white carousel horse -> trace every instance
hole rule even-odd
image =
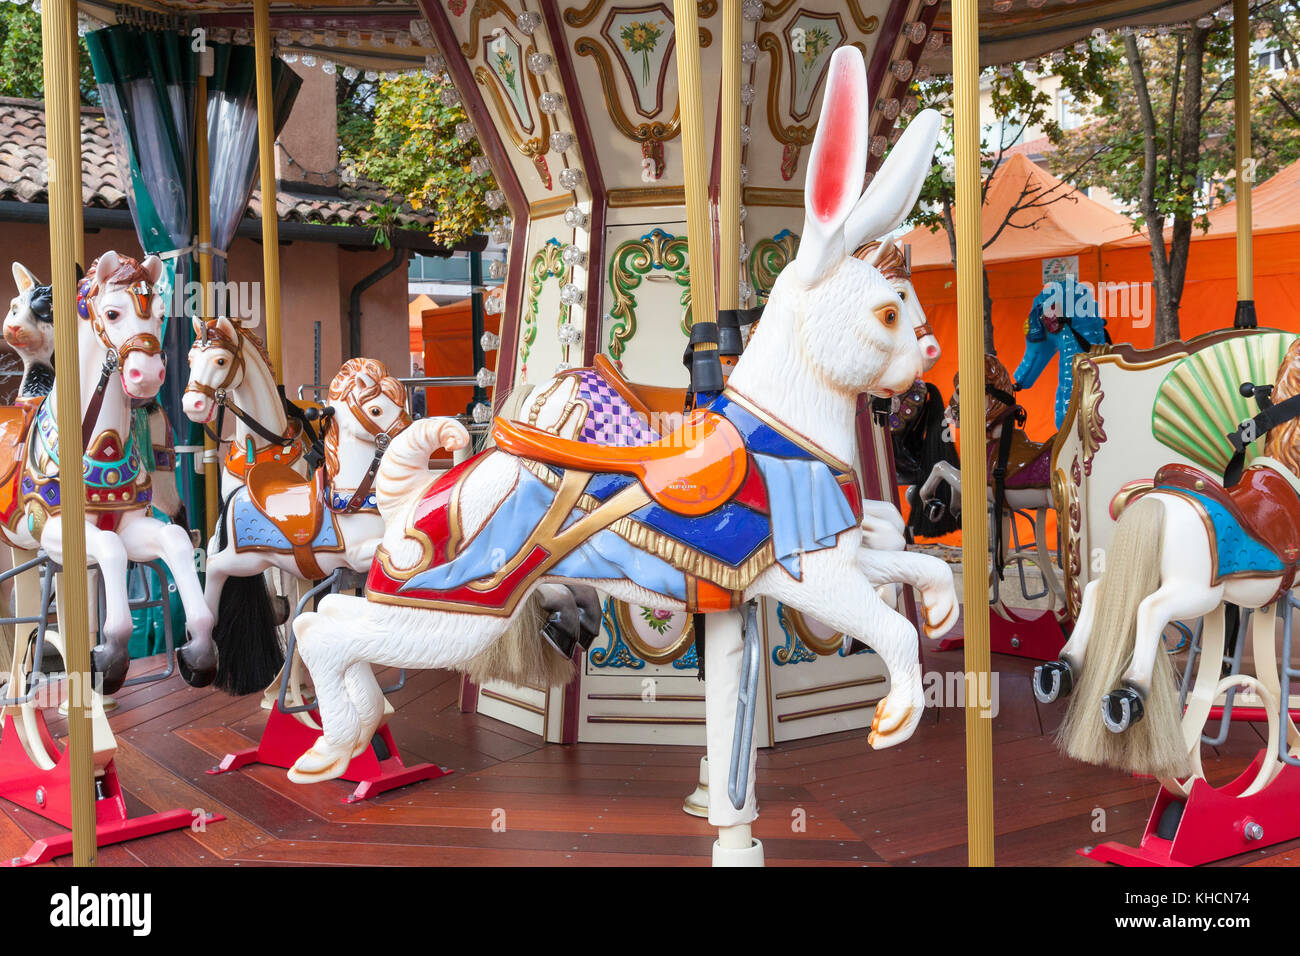
[[[1283,600],[1294,582],[1300,539],[1300,424],[1294,419],[1269,432],[1263,450],[1237,483],[1225,489],[1215,477],[1187,464],[1166,464],[1152,482],[1126,484],[1112,503],[1112,513],[1121,512],[1102,575],[1085,586],[1077,624],[1058,661],[1041,665],[1035,671],[1034,694],[1045,703],[1070,693],[1070,707],[1059,738],[1062,751],[1078,759],[1157,776],[1171,787],[1199,765],[1200,727],[1208,713],[1208,704],[1184,720],[1172,669],[1161,649],[1161,634],[1172,621],[1192,622],[1207,615],[1216,630],[1208,645],[1223,649],[1223,604],[1258,609]],[[1280,367],[1273,397],[1277,403],[1300,394],[1300,341],[1292,342]],[[1257,646],[1256,668],[1270,667],[1276,684],[1276,663],[1271,614],[1256,614],[1256,625],[1267,638]],[[1220,656],[1205,652],[1201,667],[1214,669],[1207,701],[1215,696]]]
[[[868,743],[877,749],[902,743],[915,731],[924,707],[915,627],[876,596],[875,553],[863,550],[853,471],[857,395],[866,392],[887,397],[908,388],[920,373],[923,359],[897,293],[873,266],[849,256],[849,250],[895,229],[911,210],[928,167],[938,129],[938,114],[920,114],[863,195],[869,101],[863,59],[851,46],[834,53],[806,183],[806,221],[797,258],[777,279],[761,323],[719,399],[693,413],[679,433],[642,447],[599,447],[497,419],[496,445],[436,481],[426,466],[441,431],[437,423],[417,422],[391,445],[375,486],[387,529],[370,576],[367,599],[333,594],[294,623],[299,646],[317,691],[324,734],[290,771],[290,779],[304,783],[338,776],[365,746],[382,715],[382,696],[370,666],[464,667],[501,639],[537,641],[511,625],[540,583],[576,581],[629,603],[668,611],[720,610],[760,596],[780,601],[873,646],[891,671],[891,690],[876,710]],[[740,485],[762,473],[770,550],[724,574],[714,562],[699,560],[701,543],[716,533],[710,518],[758,492]],[[959,610],[946,564],[921,554],[887,553],[891,571],[918,581],[932,632],[945,632]],[[710,715],[709,762],[725,790],[730,729],[711,717],[738,706],[714,671],[714,656],[731,672],[740,658],[738,634],[719,647],[710,634],[706,711]],[[710,821],[721,828],[746,827],[756,814],[750,783],[731,808],[711,800]],[[692,542],[688,547],[664,546],[671,525]]]
[[[177,654],[180,668],[187,682],[201,687],[212,680],[216,663],[211,641],[212,617],[203,601],[187,531],[150,517],[151,481],[142,464],[132,427],[132,402],[154,398],[165,376],[160,340],[164,305],[153,289],[163,267],[160,259],[150,256],[142,262],[109,251],[94,262],[79,285],[77,298],[83,432],[87,452],[79,477],[87,486],[86,544],[88,555],[105,579],[106,615],[92,663],[106,694],[115,691],[125,677],[129,659],[127,645],[132,629],[127,592],[127,561],[164,561],[175,580],[186,614],[190,642]],[[11,546],[29,551],[44,550],[56,563],[62,560],[62,528],[58,517],[60,468],[55,395],[52,391],[32,415],[20,409],[8,410],[22,419],[22,439],[0,449],[6,459],[3,493],[0,497],[0,537]]]

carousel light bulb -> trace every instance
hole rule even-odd
[[[738,298],[741,305],[745,304],[753,297],[753,288],[748,281],[741,279],[738,284]]]
[[[541,94],[538,98],[538,107],[545,114],[552,115],[558,112],[564,108],[564,98],[562,94],[552,91],[548,91]]]
[[[280,29],[276,34],[276,43],[281,46],[288,46],[292,41],[292,33],[286,29]]]
[[[910,116],[916,113],[919,108],[919,102],[916,96],[910,96],[903,99],[900,105],[900,111],[903,115]]]
[[[1233,18],[1233,12],[1231,7],[1225,6],[1216,11],[1214,15],[1220,22],[1230,22]]]
[[[743,224],[746,218],[747,214],[747,207],[742,204],[739,208],[739,221]]]
[[[558,180],[562,188],[569,190],[575,190],[584,182],[584,175],[582,170],[572,167],[568,167],[560,171],[558,175]]]
[[[250,36],[248,30],[241,28],[235,31],[233,42],[238,45],[247,45],[250,41]]]
[[[903,35],[912,43],[919,43],[923,42],[927,34],[927,29],[924,23],[919,21],[915,21],[905,25],[902,31]]]
[[[500,337],[496,334],[489,331],[485,331],[480,338],[480,347],[486,352],[498,350],[500,346]]]
[[[477,385],[481,388],[486,388],[496,384],[496,377],[495,372],[485,367],[481,367],[476,373],[475,378]]]
[[[1011,76],[1013,72],[1012,66],[1005,64],[998,66],[997,71],[1000,77],[1006,78]]]
[[[360,71],[354,66],[349,65],[344,67],[343,71],[343,75],[346,80],[351,81],[356,79],[360,75]]]
[[[435,73],[442,73],[446,68],[446,62],[444,57],[439,52],[426,57],[425,62],[426,68]]]
[[[742,7],[742,15],[745,20],[752,22],[761,20],[765,12],[765,5],[763,0],[743,0]]]
[[[441,91],[440,98],[442,105],[449,108],[458,105],[461,101],[461,96],[458,90],[453,86],[448,86]]]
[[[1207,29],[1213,25],[1214,21],[1213,17],[1206,15],[1197,19],[1196,24],[1198,28]]]
[[[570,363],[561,361],[555,367],[554,374],[559,375],[571,370],[575,367]]]
[[[501,208],[506,204],[507,198],[503,190],[496,189],[485,191],[484,200],[489,209],[495,211]]]
[[[581,287],[573,283],[566,283],[560,287],[560,300],[562,304],[571,306],[581,304],[584,298],[584,293]]]
[[[371,47],[382,48],[386,46],[387,42],[387,36],[381,31],[372,31],[370,38]]]
[[[1081,40],[1074,43],[1073,48],[1076,53],[1085,54],[1088,52],[1088,42]]]
[[[582,329],[569,321],[560,325],[557,330],[557,337],[560,343],[565,346],[572,346],[581,342],[583,337]]]
[[[944,45],[944,34],[937,32],[931,32],[927,40],[926,45],[927,50],[932,51],[939,51]]]
[[[505,279],[507,272],[507,266],[505,260],[495,259],[489,263],[488,272],[489,277],[496,280]]]
[[[890,68],[891,73],[899,80],[905,82],[910,79],[914,71],[914,64],[909,60],[901,59],[893,61]]]
[[[932,71],[932,67],[927,63],[923,62],[918,64],[913,79],[918,82],[924,81],[930,78]]]
[[[938,3],[940,0],[924,0],[924,6],[932,6]]]
[[[299,58],[298,54],[290,51],[280,54],[280,59],[284,62],[290,64],[298,62]]]
[[[553,67],[554,63],[553,57],[549,54],[544,52],[533,52],[527,56],[527,66],[530,72],[536,75],[542,75],[548,71]]]
[[[563,213],[563,219],[566,225],[576,229],[586,229],[589,222],[589,215],[577,206],[571,206]]]
[[[301,57],[301,62],[306,66],[311,67],[316,65],[316,57],[310,54],[306,54]]]
[[[326,30],[322,32],[321,43],[327,46],[336,47],[338,44],[338,33],[334,30]]]
[[[226,44],[230,42],[231,34],[229,30],[225,28],[218,28],[212,32],[212,38],[215,43]]]
[[[471,414],[474,423],[479,424],[486,424],[492,420],[492,411],[491,406],[487,403],[481,402],[474,405]]]
[[[739,260],[743,262],[748,259],[750,251],[748,246],[742,238],[739,246],[738,255]]]
[[[739,169],[739,182],[743,185],[748,183],[749,179],[749,169],[747,165],[742,164]]]
[[[757,60],[759,49],[757,43],[752,41],[744,41],[741,46],[741,59],[744,64],[751,64]]]
[[[586,266],[588,261],[588,256],[586,252],[578,246],[574,244],[570,244],[565,247],[562,253],[562,261],[571,268],[582,268]]]
[[[435,45],[435,40],[433,36],[431,27],[426,20],[421,18],[411,20],[408,27],[410,34],[421,47],[430,48]]]
[[[1064,51],[1060,50],[1055,50],[1050,55],[1050,59],[1052,63],[1058,65],[1063,63],[1066,58]]]
[[[881,135],[876,135],[870,140],[869,150],[872,155],[879,157],[883,155],[888,145],[888,141],[886,137]]]
[[[484,300],[484,313],[491,315],[496,315],[504,312],[504,303],[502,294],[488,294]]]
[[[573,134],[567,131],[557,130],[550,134],[550,146],[552,150],[558,153],[564,153],[575,144],[575,138]]]
[[[516,25],[519,30],[526,35],[531,36],[542,22],[541,14],[533,11],[523,11],[516,16]]]
[[[346,42],[349,47],[359,47],[362,42],[362,38],[360,32],[356,30],[350,30],[346,36]]]
[[[877,106],[881,113],[888,119],[893,120],[898,116],[901,110],[901,106],[900,101],[896,98],[890,98],[877,101]]]
[[[337,68],[335,63],[331,61],[322,61],[321,66],[323,72],[328,75],[335,75],[337,71]]]
[[[480,155],[476,155],[470,159],[470,168],[473,175],[480,177],[487,175],[491,170],[490,163],[486,156]]]
[[[309,47],[313,46],[315,42],[314,34],[310,31],[302,31],[300,35],[300,43],[302,46]]]
[[[1156,34],[1159,36],[1167,36],[1170,32],[1170,28],[1168,24],[1159,24],[1156,28]]]
[[[367,70],[364,74],[364,79],[369,82],[377,82],[379,78],[379,74],[378,71],[372,70]]]
[[[740,142],[742,146],[749,145],[752,138],[752,132],[751,127],[747,124],[742,124],[740,130]]]
[[[463,121],[455,125],[454,131],[456,139],[462,143],[467,143],[471,141],[475,138],[476,134],[475,128],[472,122],[468,121]]]
[[[412,41],[410,35],[404,32],[397,32],[394,37],[394,45],[398,48],[406,49],[412,47]]]
[[[751,83],[742,83],[740,90],[741,104],[748,105],[752,103],[756,95],[756,91],[755,86]]]
[[[510,240],[512,228],[511,221],[507,219],[503,219],[494,224],[489,231],[489,237],[493,243],[503,244]]]

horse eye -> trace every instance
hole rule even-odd
[[[372,406],[369,410],[369,412],[372,416],[377,417],[382,414],[382,409],[378,406]]]
[[[115,320],[120,317],[120,313],[117,310],[111,309],[105,313],[107,319],[111,320]]]
[[[216,361],[216,365],[219,367],[224,367],[226,364],[226,358],[218,358]]]

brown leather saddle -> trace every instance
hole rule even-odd
[[[696,409],[688,415],[681,429],[648,445],[611,447],[566,439],[524,423],[497,419],[492,433],[497,446],[510,454],[559,467],[599,473],[613,473],[634,475],[652,499],[672,512],[688,516],[703,515],[726,503],[741,488],[747,475],[748,455],[740,431],[722,416],[704,409]]]
[[[281,462],[257,462],[247,473],[246,482],[251,501],[284,536],[290,543],[295,560],[304,577],[311,580],[322,578],[324,574],[315,558],[312,545],[321,529],[325,514],[325,499],[323,483],[323,469],[317,469],[312,478],[305,479],[290,466]]]

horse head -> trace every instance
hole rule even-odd
[[[157,394],[164,381],[166,370],[162,354],[161,340],[164,305],[157,293],[156,285],[163,272],[163,261],[155,256],[148,256],[142,262],[108,251],[93,262],[78,287],[77,310],[82,319],[86,321],[106,355],[110,350],[115,356],[124,391],[131,399],[149,399]]]
[[[243,384],[245,377],[245,338],[251,339],[254,347],[261,351],[261,344],[252,333],[242,329],[227,317],[204,320],[193,318],[195,340],[189,352],[190,375],[183,397],[182,407],[187,417],[196,423],[205,424],[211,421],[219,404],[216,397],[219,392],[233,392]]]
[[[1015,384],[1010,374],[995,354],[986,354],[984,358],[985,370],[984,382],[986,425],[986,438],[990,441],[998,437],[1004,424],[1009,418],[1014,420],[1019,407],[1014,398]],[[955,427],[960,427],[959,411],[960,407],[960,375],[954,375],[953,390],[945,415]]]
[[[325,445],[327,475],[331,478],[338,472],[341,451],[346,447],[361,447],[369,457],[379,442],[385,444],[411,424],[412,419],[406,409],[407,393],[402,383],[390,375],[382,362],[368,358],[354,358],[345,363],[331,381],[325,402],[333,411]]]
[[[905,321],[914,331],[922,356],[922,373],[928,372],[937,362],[941,354],[941,349],[910,279],[910,264],[903,250],[898,246],[893,237],[887,237],[882,240],[874,240],[858,248],[853,255],[877,268],[898,294],[903,304]]]
[[[11,269],[19,293],[11,301],[11,307],[3,322],[3,338],[23,359],[25,363],[39,362],[48,365],[52,363],[54,350],[54,335],[51,286],[41,285],[34,275],[20,263],[14,262]]]
[[[908,389],[923,371],[923,356],[901,295],[874,265],[849,253],[894,231],[910,215],[928,170],[940,126],[940,116],[930,109],[917,114],[865,192],[862,188],[868,153],[869,100],[864,59],[854,47],[841,47],[832,55],[823,106],[809,160],[805,189],[805,222],[796,259],[777,278],[765,309],[762,328],[733,373],[739,375],[757,345],[781,350],[780,360],[796,374],[850,397],[865,392],[888,397]]]

